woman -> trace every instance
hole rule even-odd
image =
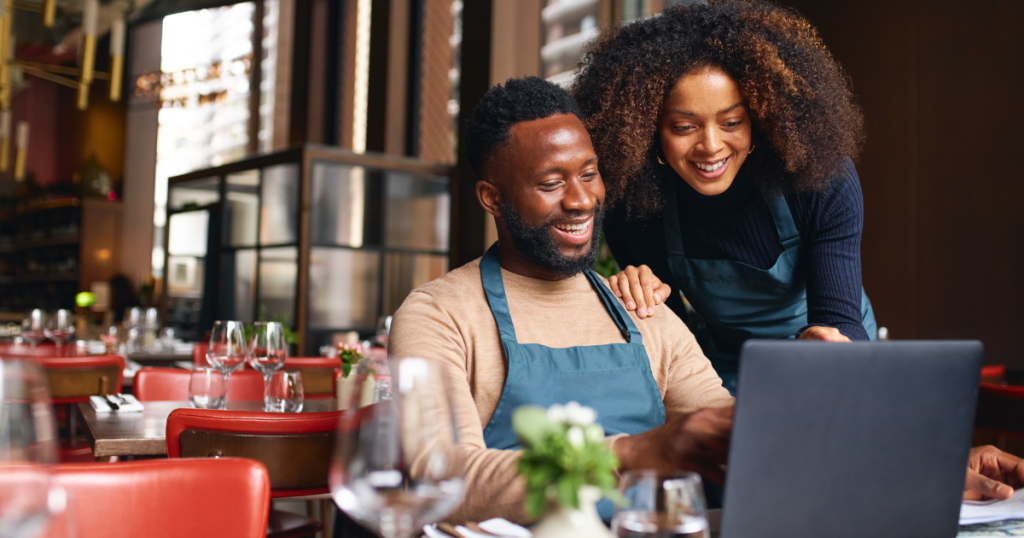
[[[689,324],[729,390],[734,390],[739,346],[748,338],[798,338],[840,341],[873,339],[876,331],[871,305],[861,287],[860,248],[863,212],[859,181],[851,160],[858,152],[863,135],[862,120],[847,79],[808,21],[792,11],[763,3],[729,0],[710,4],[683,6],[605,33],[590,49],[573,88],[598,155],[610,203],[604,230],[609,247],[620,266],[633,266],[611,279],[612,288],[645,318],[662,299]],[[689,317],[680,294],[669,294],[662,281],[679,290],[693,309]]]

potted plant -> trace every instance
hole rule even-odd
[[[616,488],[615,470],[620,463],[605,443],[603,427],[595,423],[596,415],[593,409],[570,401],[567,405],[553,405],[547,410],[534,406],[521,407],[513,414],[513,427],[523,447],[517,471],[526,478],[526,511],[531,518],[544,516],[534,533],[534,538],[567,537],[612,537],[611,533],[600,520],[595,505],[603,496],[621,504],[622,500]]]

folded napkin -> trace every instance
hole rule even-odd
[[[495,538],[496,536],[502,538],[532,538],[532,532],[525,528],[501,518],[494,518],[479,523],[478,526],[489,534],[474,531],[464,526],[455,526],[456,531],[465,538]],[[423,529],[426,537],[431,538],[450,538],[449,535],[441,531],[432,525],[427,525]]]
[[[130,394],[110,395],[119,408],[115,412],[121,413],[142,412],[145,407],[132,395]],[[90,403],[93,409],[98,413],[115,411],[108,401],[103,396],[90,396]]]

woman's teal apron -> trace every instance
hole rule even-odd
[[[597,420],[608,435],[641,433],[665,424],[665,410],[640,333],[624,309],[596,274],[588,269],[586,276],[617,325],[626,343],[561,348],[552,348],[537,344],[520,344],[517,340],[507,301],[495,243],[487,252],[480,263],[482,281],[491,310],[497,324],[508,365],[508,371],[500,401],[484,431],[486,447],[497,449],[514,449],[518,447],[518,440],[512,428],[512,414],[519,406],[534,405],[543,407],[575,401],[597,411]],[[613,507],[607,500],[597,504],[602,518],[611,519]]]
[[[690,304],[700,319],[691,321],[691,326],[702,349],[731,393],[735,394],[739,348],[749,338],[770,339],[795,338],[799,330],[808,324],[805,276],[799,271],[798,264],[801,242],[796,226],[785,198],[779,193],[770,203],[771,213],[784,250],[773,267],[763,270],[737,261],[689,259],[685,255],[681,234],[676,183],[670,180],[666,186],[667,203],[663,219],[670,267],[674,284]],[[862,287],[862,322],[871,341],[876,338],[877,329],[871,304]]]

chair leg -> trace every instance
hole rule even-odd
[[[316,502],[312,500],[306,500],[306,507],[307,517],[314,519],[319,520],[316,513]],[[315,536],[323,536],[319,531]],[[320,521],[321,525],[324,522]]]
[[[323,499],[320,501],[321,507],[323,534],[324,538],[329,538],[333,537],[333,510],[331,510],[333,503],[331,499]]]

